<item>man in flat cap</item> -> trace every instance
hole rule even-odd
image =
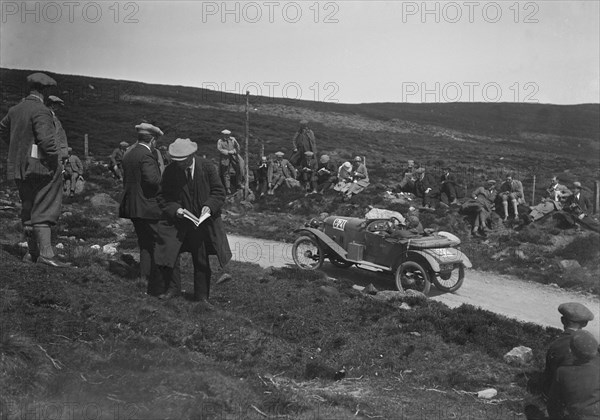
[[[55,267],[67,266],[56,259],[51,242],[51,226],[55,225],[61,212],[62,198],[62,164],[59,158],[59,147],[56,137],[56,131],[51,111],[43,102],[49,88],[57,84],[53,79],[42,73],[34,73],[27,78],[30,88],[30,94],[22,101],[9,109],[8,114],[0,121],[0,136],[9,146],[7,168],[7,179],[15,181],[22,202],[21,219],[28,246],[28,253],[25,259]]]
[[[570,341],[573,333],[586,327],[588,322],[594,319],[594,315],[588,308],[581,304],[576,302],[570,302],[559,305],[558,310],[562,315],[561,322],[564,328],[564,332],[554,341],[550,345],[547,351],[546,358],[546,364],[543,376],[542,391],[546,397],[549,393],[551,384],[557,369],[561,366],[572,364],[572,356],[570,350]]]
[[[423,207],[427,208],[431,208],[433,205],[433,198],[439,194],[439,185],[436,181],[433,175],[426,171],[424,167],[420,167],[415,170],[415,182],[414,186],[415,192],[414,192],[417,197],[422,199],[422,203]]]
[[[120,142],[118,147],[114,149],[110,156],[110,168],[113,174],[118,181],[122,181],[122,163],[123,157],[125,153],[129,147],[129,143],[123,141]]]
[[[304,154],[304,158],[302,159],[300,172],[301,174],[301,180],[306,193],[317,193],[317,178],[318,164],[313,152],[311,151],[305,151]]]
[[[299,127],[293,137],[293,152],[289,162],[296,167],[301,165],[304,154],[307,151],[312,151],[316,156],[317,152],[316,139],[313,130],[310,128],[307,120],[300,120]]]
[[[228,195],[232,193],[231,186],[231,174],[234,173],[235,185],[236,190],[241,189],[241,185],[240,168],[238,154],[240,150],[240,146],[236,139],[231,136],[231,131],[226,129],[221,132],[222,137],[218,139],[217,146],[220,156],[220,163],[219,170],[221,179]]]
[[[573,333],[569,341],[569,347],[574,360],[571,365],[560,366],[557,370],[551,384],[547,405],[547,409],[550,419],[596,420],[600,418],[600,358],[598,352],[598,343],[592,334],[587,331],[580,330]]]
[[[211,273],[209,254],[218,256],[222,268],[228,263],[232,256],[228,241],[221,218],[221,209],[225,201],[225,191],[216,168],[211,162],[196,155],[198,145],[189,139],[179,139],[169,145],[169,153],[173,162],[166,167],[157,198],[158,203],[165,218],[159,222],[159,239],[155,251],[155,262],[162,276],[167,297],[180,295],[181,291],[181,284],[172,274],[180,253],[186,251],[191,253],[194,270],[194,299],[210,307],[208,301],[210,293]],[[190,213],[197,219],[207,215],[207,219],[197,226],[186,217]]]
[[[47,101],[47,105],[50,109],[52,113],[54,122],[56,129],[56,134],[59,150],[59,157],[61,161],[67,157],[68,153],[68,142],[67,138],[66,133],[57,115],[59,109],[64,106],[64,101],[58,97],[53,95],[49,95]]]
[[[361,192],[370,185],[368,173],[366,166],[360,156],[356,156],[353,161],[352,166],[353,166],[352,173],[352,182],[349,187],[346,193],[345,197],[349,199],[353,196]]]
[[[275,153],[275,159],[269,163],[268,172],[268,195],[274,195],[274,191],[281,186],[283,182],[291,178],[295,179],[297,175],[296,169],[294,167],[288,160],[284,159],[284,153],[280,151]]]
[[[442,174],[440,178],[440,201],[446,204],[457,204],[457,180],[450,167],[446,165],[443,169]]]
[[[502,201],[504,221],[508,220],[510,210],[512,210],[514,219],[517,220],[519,216],[518,213],[518,205],[524,203],[524,192],[522,182],[514,178],[513,175],[508,173],[505,180],[500,186],[498,194]],[[511,204],[511,208],[509,211],[509,201]]]
[[[68,191],[64,191],[65,193],[69,193],[69,197],[74,197],[77,182],[82,175],[83,175],[84,169],[83,165],[81,161],[77,156],[73,154],[71,146],[67,148],[67,157],[63,161],[64,172],[63,173],[63,179],[65,182],[65,189],[67,184],[69,185]],[[69,181],[68,183],[65,181]]]
[[[332,186],[336,184],[337,180],[337,168],[328,155],[323,154],[320,159],[318,168],[317,173],[317,188],[319,193],[322,194]]]
[[[573,194],[567,198],[563,207],[565,211],[561,215],[567,222],[569,224],[573,226],[580,225],[597,232],[600,232],[600,227],[597,221],[590,217],[593,209],[590,199],[585,195],[582,189],[582,184],[579,182],[574,182],[572,188]]]
[[[158,236],[158,222],[162,213],[158,205],[156,197],[160,186],[161,174],[156,156],[154,151],[157,138],[164,134],[159,128],[147,123],[141,123],[135,127],[137,134],[137,142],[130,151],[124,154],[122,161],[124,191],[119,209],[119,217],[131,219],[138,239],[138,245],[140,249],[140,278],[147,283],[147,294],[158,295],[164,290],[156,284],[154,260],[154,251]]]

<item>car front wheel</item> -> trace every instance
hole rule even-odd
[[[431,285],[428,272],[419,263],[412,261],[406,261],[398,266],[396,270],[395,277],[396,288],[400,291],[403,291],[407,289],[411,289],[419,291],[426,295],[429,293]]]
[[[448,271],[442,271],[437,275],[432,272],[432,280],[436,288],[442,291],[450,293],[454,292],[459,289],[462,285],[464,280],[464,268],[461,263],[458,267]]]
[[[301,236],[293,243],[292,254],[294,262],[299,268],[307,270],[314,270],[319,268],[322,266],[324,259],[324,254],[321,246],[316,239],[308,236]]]

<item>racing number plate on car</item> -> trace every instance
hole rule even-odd
[[[334,219],[332,227],[335,229],[339,230],[344,231],[347,220],[345,219]]]

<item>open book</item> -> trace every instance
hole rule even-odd
[[[197,217],[187,209],[183,209],[183,217],[193,222],[196,227],[197,227],[212,215],[208,212],[199,218]]]

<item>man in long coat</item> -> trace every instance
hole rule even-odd
[[[289,160],[292,165],[296,166],[300,165],[306,151],[310,151],[317,155],[316,139],[313,131],[308,127],[308,121],[302,120],[298,129],[293,138],[293,152]]]
[[[30,88],[30,94],[23,101],[9,109],[8,113],[0,123],[0,136],[9,145],[7,167],[7,179],[15,181],[22,202],[21,219],[28,246],[28,253],[26,259],[55,267],[64,267],[68,265],[56,260],[51,241],[51,226],[55,225],[60,215],[63,195],[62,186],[62,164],[60,160],[55,127],[51,110],[44,105],[44,97],[50,86],[56,86],[56,81],[42,73],[34,73],[27,78]]]
[[[135,126],[138,138],[136,145],[124,155],[122,162],[124,191],[119,209],[119,217],[131,219],[138,239],[138,245],[140,249],[140,278],[147,283],[147,292],[151,295],[158,295],[163,292],[162,288],[155,282],[154,251],[158,236],[158,222],[161,217],[161,210],[156,199],[161,180],[161,175],[158,162],[154,153],[154,148],[158,137],[164,134],[157,126],[145,123]]]
[[[181,285],[177,278],[171,276],[180,252],[190,251],[194,268],[194,299],[207,304],[210,292],[211,272],[209,254],[216,254],[222,267],[229,262],[232,255],[221,218],[221,209],[225,201],[225,191],[216,168],[211,162],[196,155],[197,144],[189,139],[178,139],[169,146],[169,153],[173,161],[165,170],[157,198],[165,219],[159,222],[159,239],[155,251],[155,263],[159,267],[169,296],[176,296],[181,293]],[[185,217],[186,210],[198,218],[209,214],[207,219],[197,226]]]

